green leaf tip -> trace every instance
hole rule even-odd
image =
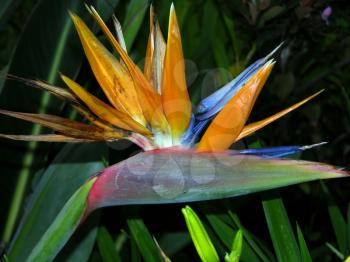
[[[230,254],[226,253],[225,258],[225,262],[239,262],[242,253],[243,241],[243,234],[242,230],[238,230],[235,236]]]
[[[219,261],[218,255],[212,243],[208,234],[205,229],[203,224],[200,219],[194,211],[188,206],[184,207],[186,208],[182,208],[182,212],[185,218],[186,223],[191,236],[192,240],[199,255],[202,261],[207,262],[214,262]]]

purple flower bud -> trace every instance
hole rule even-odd
[[[329,23],[329,17],[330,17],[332,13],[332,9],[331,6],[328,6],[322,11],[321,16],[322,20],[324,20],[328,26]]]

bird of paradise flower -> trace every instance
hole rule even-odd
[[[114,49],[120,55],[120,60],[107,50],[86,25],[75,13],[71,15],[92,70],[96,78],[110,104],[105,103],[67,76],[60,74],[69,90],[54,86],[41,81],[8,76],[32,86],[48,91],[72,105],[90,124],[75,121],[52,115],[24,113],[0,110],[2,114],[33,122],[53,129],[57,133],[42,135],[0,135],[5,138],[21,140],[57,142],[74,142],[113,141],[121,139],[127,139],[138,145],[145,151],[102,171],[83,185],[62,210],[52,227],[47,231],[30,256],[33,261],[40,257],[44,243],[58,241],[54,236],[57,229],[65,232],[54,250],[50,254],[54,256],[84,217],[99,207],[111,205],[169,203],[195,201],[235,196],[312,180],[346,176],[347,172],[326,164],[303,161],[280,159],[279,157],[299,152],[314,146],[288,146],[272,148],[250,149],[236,151],[228,149],[232,144],[251,134],[299,107],[319,94],[321,91],[265,119],[253,123],[247,124],[252,108],[275,63],[271,58],[277,48],[268,55],[252,64],[237,77],[223,87],[201,101],[196,107],[192,107],[186,84],[185,67],[180,32],[173,4],[170,11],[167,41],[163,38],[161,30],[152,6],[150,12],[150,30],[143,73],[128,56],[119,22],[113,17],[116,33],[115,37],[92,6],[87,9],[100,27]],[[72,215],[71,210],[74,206],[81,207],[69,222],[63,222],[62,217]],[[62,229],[62,223],[68,223],[67,227]]]
[[[123,37],[118,21],[114,18],[117,31],[117,38],[115,38],[93,7],[88,9],[93,17],[100,26],[113,47],[121,57],[121,61],[111,54],[94,35],[82,20],[76,14],[71,14],[90,65],[97,80],[108,100],[110,105],[91,94],[70,78],[61,73],[61,77],[69,88],[68,90],[50,85],[39,80],[32,80],[9,76],[25,83],[48,91],[69,103],[84,117],[92,124],[90,125],[51,115],[22,113],[1,110],[0,113],[46,126],[54,130],[58,134],[38,135],[0,135],[9,139],[60,142],[112,141],[122,139],[127,139],[137,144],[144,150],[149,150],[175,146],[186,148],[195,148],[199,151],[220,151],[228,149],[232,144],[251,134],[302,105],[323,91],[321,91],[278,113],[263,120],[245,125],[255,102],[275,63],[271,57],[275,50],[264,58],[257,61],[229,83],[208,97],[202,100],[193,111],[186,84],[184,60],[180,33],[174,8],[171,7],[167,42],[166,44],[152,8],[151,9],[151,25],[145,61],[144,73],[137,67],[127,54]],[[210,121],[211,122],[200,139],[201,134]]]

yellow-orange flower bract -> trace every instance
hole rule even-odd
[[[109,103],[108,104],[90,93],[72,79],[62,74],[61,76],[68,89],[58,87],[39,81],[10,76],[27,84],[48,91],[72,105],[89,123],[82,123],[52,115],[23,113],[0,110],[0,113],[46,126],[54,130],[56,134],[40,135],[10,135],[0,134],[0,137],[19,140],[62,142],[114,141],[121,139],[128,139],[146,150],[176,146],[196,148],[200,151],[221,151],[227,149],[235,142],[247,136],[305,103],[319,93],[317,93],[282,111],[255,123],[246,123],[258,96],[272,69],[275,62],[268,56],[256,62],[224,87],[205,99],[196,107],[192,107],[186,84],[185,66],[180,31],[173,4],[170,9],[168,36],[164,38],[152,6],[150,10],[150,29],[143,72],[128,55],[121,30],[117,28],[116,38],[92,6],[87,9],[101,29],[118,56],[113,55],[99,40],[82,20],[76,14],[70,13],[92,71]]]

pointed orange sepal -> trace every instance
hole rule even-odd
[[[67,136],[58,134],[51,134],[31,135],[16,135],[0,134],[0,138],[4,138],[14,140],[26,141],[47,142],[60,142],[79,143],[92,142],[96,140],[85,139],[81,139]]]
[[[89,63],[97,80],[111,104],[118,110],[127,114],[143,125],[147,125],[146,124],[140,104],[138,100],[133,81],[129,73],[111,53],[107,50],[86,25],[76,14],[70,14],[77,30],[86,55],[89,61]]]
[[[95,20],[99,25],[107,38],[118,53],[125,64],[134,81],[135,87],[140,103],[142,103],[142,108],[146,121],[151,125],[152,129],[159,130],[163,132],[167,132],[168,128],[168,124],[164,115],[159,94],[157,93],[138,67],[136,66],[114,37],[102,19],[98,14],[95,9],[91,8],[89,10],[91,14]]]
[[[0,110],[0,114],[6,115],[34,123],[39,124],[52,129],[64,135],[75,138],[92,140],[103,141],[113,140],[128,137],[131,133],[120,130],[106,130],[102,128],[95,126],[89,125],[75,121],[63,118],[58,116],[45,114],[36,114],[17,112],[10,111],[4,110]]]
[[[185,67],[180,32],[174,7],[172,4],[170,13],[167,42],[162,83],[161,93],[163,108],[167,119],[171,128],[173,140],[178,140],[181,136],[188,126],[191,116],[192,109],[187,87],[185,73]]]
[[[144,75],[157,91],[160,95],[161,91],[161,81],[163,72],[164,56],[165,56],[166,44],[163,37],[153,6],[151,4],[150,11],[150,31],[147,48],[145,60],[144,71]]]
[[[245,137],[262,128],[280,118],[301,106],[324,91],[325,90],[322,90],[318,92],[293,105],[269,117],[264,119],[257,122],[252,123],[245,126],[239,135],[236,139],[236,141],[237,141]]]
[[[268,61],[254,76],[250,78],[246,84],[241,89],[225,106],[214,119],[204,134],[197,147],[199,151],[219,151],[228,149],[236,140],[236,139],[242,130],[249,116],[253,106],[272,69],[274,63],[272,61]]]
[[[120,128],[136,132],[142,134],[150,135],[151,133],[147,128],[143,126],[139,123],[135,121],[128,115],[113,108],[99,99],[88,92],[82,87],[74,81],[66,76],[60,74],[62,79],[70,89],[80,100],[84,102],[87,107],[97,116],[108,123]]]

